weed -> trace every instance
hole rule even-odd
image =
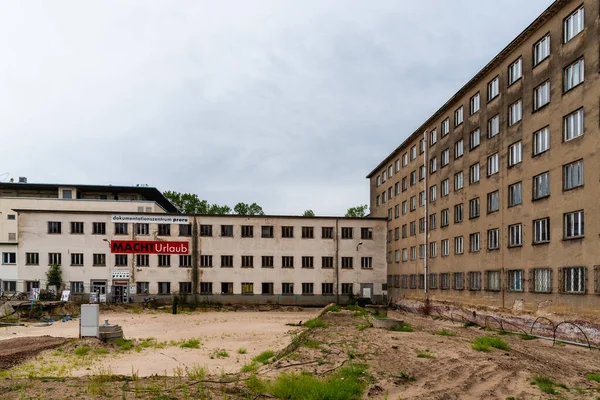
[[[303,323],[303,326],[309,328],[309,329],[318,328],[325,328],[327,325],[321,320],[317,318],[314,318]]]
[[[357,305],[349,305],[343,308],[346,310],[352,311],[354,312],[354,316],[364,316],[368,315],[368,312],[363,308]]]
[[[403,381],[412,382],[416,381],[416,379],[414,376],[404,372],[405,371],[401,371],[399,375],[399,379]]]
[[[252,372],[254,372],[258,370],[260,366],[258,362],[253,361],[250,363],[243,365],[240,371],[243,373]]]
[[[302,341],[300,345],[304,347],[311,348],[319,348],[320,346],[320,342],[316,340],[312,339],[306,339]]]
[[[190,340],[185,340],[180,343],[179,346],[181,348],[191,348],[198,349],[200,346],[200,340],[198,339],[188,339]]]
[[[475,338],[472,343],[472,347],[474,350],[488,352],[490,351],[490,347],[499,349],[504,350],[509,350],[510,348],[506,342],[501,339],[494,336],[481,336]]]
[[[119,339],[112,341],[121,351],[129,351],[133,349],[134,345],[133,341],[128,339],[123,338],[119,338]]]
[[[425,352],[421,351],[417,352],[417,357],[420,358],[429,358],[431,359],[436,358],[435,354],[430,353],[427,349]]]
[[[106,387],[106,383],[111,381],[115,378],[110,368],[99,367],[92,376],[91,374],[87,385],[87,393],[94,397],[103,396],[107,396]]]
[[[443,329],[439,331],[434,334],[441,336],[445,336],[452,337],[458,335],[454,332],[450,331],[446,329]]]
[[[543,393],[552,394],[556,395],[560,393],[553,387],[555,386],[566,387],[562,384],[557,384],[552,378],[545,376],[541,375],[537,375],[533,377],[531,384],[537,385]]]
[[[357,329],[360,331],[364,331],[366,329],[371,327],[373,325],[370,323],[365,323],[367,324],[362,324],[357,326]]]
[[[100,348],[96,348],[92,350],[92,353],[95,355],[105,355],[109,353],[110,352],[109,349],[101,347]]]
[[[215,356],[218,358],[225,358],[229,357],[229,354],[226,350],[222,349],[217,351],[216,350]]]
[[[199,365],[194,364],[192,367],[188,368],[186,372],[189,379],[195,381],[203,381],[207,373],[207,371],[205,367],[197,366]]]
[[[74,351],[75,355],[79,356],[80,357],[86,356],[89,352],[90,351],[90,347],[86,345],[82,345],[84,346],[78,346]]]
[[[527,334],[524,334],[520,335],[520,337],[522,340],[532,340],[539,339],[535,336],[534,336]]]
[[[334,304],[327,307],[324,311],[325,312],[337,312],[341,311],[342,308],[338,305]]]
[[[268,350],[261,353],[253,358],[252,361],[257,362],[259,362],[263,364],[267,364],[269,363],[269,359],[273,357],[274,356],[274,352],[270,350]]]
[[[595,382],[600,382],[600,373],[588,373],[590,374],[586,374],[585,377],[590,380],[597,381]]]
[[[378,312],[372,316],[375,318],[380,319],[386,319],[387,317],[387,315],[383,313],[379,312]]]
[[[239,348],[237,351],[238,354],[247,354],[247,350],[244,348]]]
[[[407,322],[403,322],[402,325],[398,325],[391,328],[390,327],[390,331],[399,332],[412,332],[414,331],[412,326],[408,323]]]

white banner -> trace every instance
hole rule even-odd
[[[185,216],[171,216],[149,215],[112,215],[111,222],[116,223],[146,223],[169,224],[191,224],[189,217]]]

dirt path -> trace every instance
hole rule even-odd
[[[10,368],[38,354],[42,351],[55,348],[67,342],[70,339],[62,338],[58,338],[47,336],[40,337],[34,337],[7,339],[0,342],[0,370]]]

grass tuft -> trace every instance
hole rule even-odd
[[[229,357],[229,353],[225,350],[223,349],[216,351],[215,356],[218,358],[225,358]]]
[[[261,353],[253,358],[252,361],[257,362],[259,362],[263,364],[268,364],[270,359],[274,356],[274,352],[270,350],[268,350]]]
[[[432,359],[436,358],[435,354],[430,353],[427,349],[426,351],[420,351],[417,353],[417,357],[420,358],[427,358]]]
[[[488,352],[490,351],[490,348],[495,348],[503,350],[510,350],[509,345],[503,340],[497,337],[493,336],[481,336],[475,338],[472,343],[472,347],[474,350]]]
[[[363,331],[368,328],[372,327],[372,324],[370,323],[366,323],[364,324],[358,325],[357,328],[359,331]]]
[[[458,335],[454,332],[450,331],[446,329],[443,329],[439,331],[434,334],[441,336],[445,336],[452,337]]]
[[[346,310],[352,311],[354,312],[354,316],[367,316],[368,314],[368,312],[364,308],[357,305],[349,305],[343,308]]]
[[[207,371],[205,367],[202,367],[198,365],[193,365],[193,366],[188,369],[187,369],[186,373],[188,378],[194,381],[203,381],[207,374]]]
[[[551,394],[555,395],[560,393],[553,387],[557,386],[561,387],[566,388],[566,385],[557,383],[550,377],[541,375],[535,375],[530,383],[538,386],[540,390],[544,393]]]
[[[412,326],[409,323],[405,322],[401,325],[392,327],[391,329],[390,327],[390,331],[399,332],[413,332],[414,330]]]
[[[327,312],[340,312],[342,308],[341,307],[341,306],[335,304],[327,307],[324,311]]]
[[[243,373],[252,372],[256,372],[259,368],[260,366],[258,362],[254,361],[251,361],[253,362],[244,365],[240,370]]]
[[[125,351],[129,351],[133,349],[134,345],[133,341],[128,339],[123,338],[119,338],[119,339],[112,341],[119,349],[120,350]]]
[[[403,371],[401,371],[399,375],[399,379],[403,381],[412,382],[416,381],[416,378],[412,375]]]
[[[590,380],[595,381],[600,383],[600,373],[589,373],[588,375],[587,373],[585,377]]]
[[[109,353],[110,351],[106,348],[100,347],[92,350],[92,353],[95,355],[105,355]]]
[[[196,349],[200,348],[200,340],[198,339],[188,339],[190,340],[185,340],[178,346],[181,348],[192,348]]]
[[[317,318],[314,318],[303,323],[303,326],[309,328],[309,329],[318,328],[325,328],[327,325],[321,320]]]
[[[84,346],[78,346],[74,351],[75,355],[79,356],[80,357],[86,356],[89,352],[90,351],[90,347],[86,345],[82,345]]]
[[[309,339],[307,338],[301,342],[300,345],[304,347],[311,348],[319,348],[321,343],[318,341],[313,339]]]
[[[244,348],[239,348],[237,351],[238,354],[247,354],[247,350]]]

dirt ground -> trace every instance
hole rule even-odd
[[[42,336],[44,337],[26,338],[18,338],[10,339],[0,342],[0,370],[11,368],[19,364],[45,350],[55,348],[66,343],[69,339],[61,338],[56,338],[48,336]]]
[[[110,315],[110,322],[123,325],[126,336],[140,338],[154,337],[158,340],[200,339],[199,349],[185,349],[175,345],[126,351],[110,348],[94,356],[97,345],[88,339],[82,342],[65,344],[57,350],[44,351],[32,361],[0,374],[0,397],[9,399],[38,398],[42,392],[45,399],[74,398],[175,399],[198,398],[213,399],[273,398],[266,394],[254,392],[248,383],[253,373],[240,373],[241,366],[250,363],[252,358],[266,349],[274,350],[275,355],[268,363],[257,365],[256,376],[262,379],[274,379],[284,372],[301,371],[320,377],[329,375],[344,365],[359,363],[366,365],[364,399],[522,399],[600,399],[600,384],[586,378],[587,373],[600,373],[599,351],[541,340],[526,340],[518,335],[508,335],[450,322],[397,312],[390,312],[389,317],[401,319],[412,326],[413,332],[395,332],[369,327],[369,319],[359,312],[346,310],[325,313],[320,319],[325,326],[311,329],[287,325],[316,317],[318,310],[306,312],[214,312],[183,315]],[[475,351],[471,346],[473,338],[491,335],[501,338],[511,347],[507,350]],[[60,358],[75,365],[67,374],[57,377],[36,375],[35,364],[51,365]],[[556,382],[552,389],[555,394],[543,393],[539,387],[531,383],[535,376],[550,378]],[[73,355],[74,350],[83,343],[91,348],[89,356],[80,357]],[[56,327],[56,334],[70,338],[68,322]],[[195,376],[189,372],[199,365],[206,365],[206,375]],[[220,348],[229,352],[226,358],[213,357]],[[0,338],[13,337],[12,332],[0,332]],[[456,336],[441,336],[437,334],[443,329]],[[17,328],[17,335],[25,336],[29,330]],[[247,354],[237,354],[237,348],[247,348]],[[33,329],[38,334],[53,327]]]

